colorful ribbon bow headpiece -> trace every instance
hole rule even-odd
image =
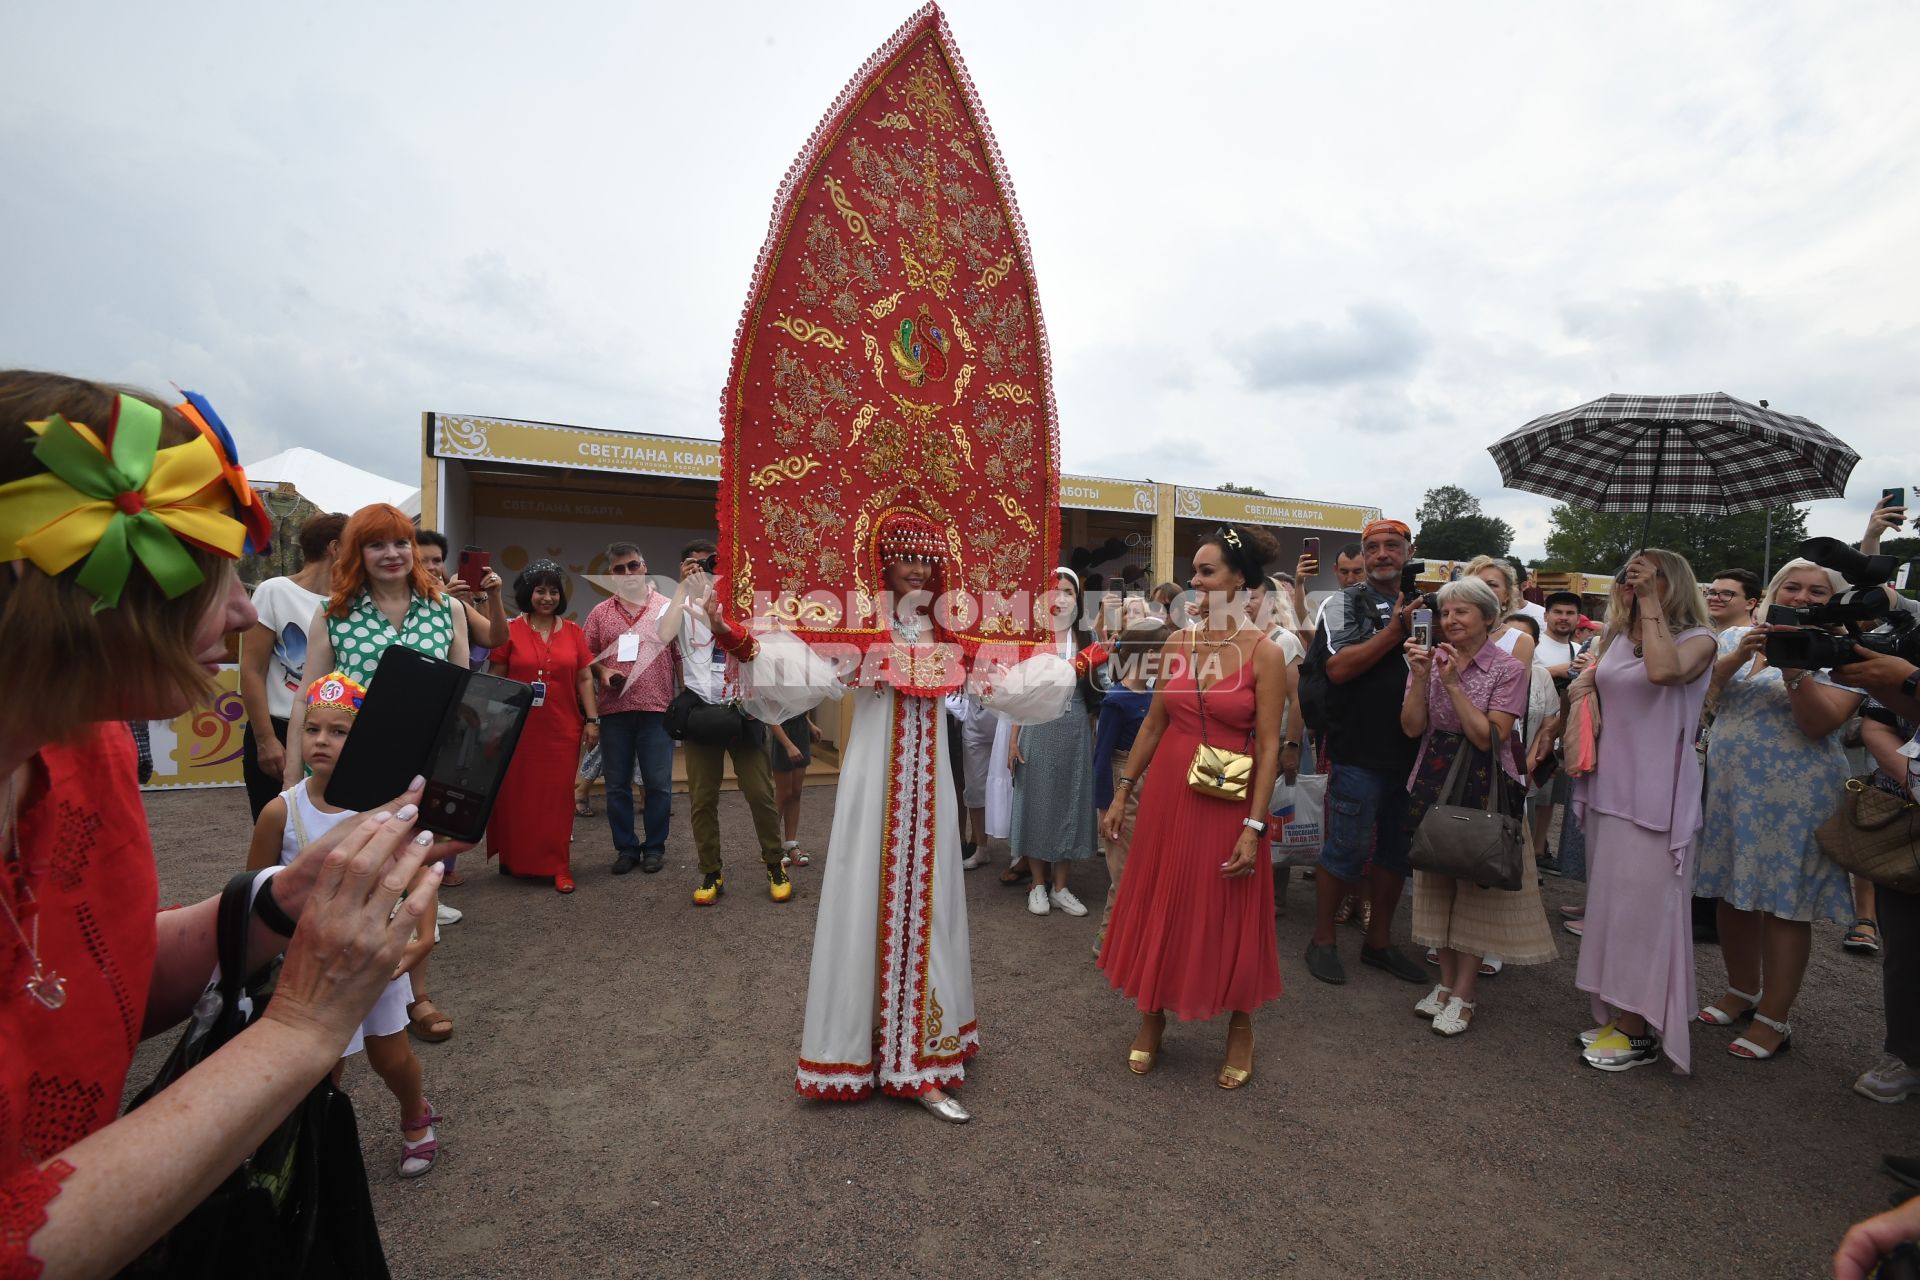
[[[58,574],[85,558],[77,583],[96,598],[95,611],[116,606],[137,559],[170,600],[202,584],[205,576],[187,550],[188,543],[237,560],[245,547],[265,548],[271,535],[271,522],[240,468],[231,438],[205,398],[187,391],[177,411],[200,431],[196,440],[159,450],[162,415],[154,406],[131,396],[117,395],[113,417],[102,432],[58,415],[25,424],[39,436],[33,455],[48,471],[0,487],[0,562],[26,558],[48,575]]]
[[[346,674],[336,671],[314,680],[308,688],[306,696],[307,709],[326,708],[340,709],[357,716],[366,695],[365,688]]]

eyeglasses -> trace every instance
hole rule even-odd
[[[617,564],[611,566],[611,573],[615,575],[627,575],[642,574],[646,571],[643,562],[636,561]]]
[[[1705,592],[1706,598],[1712,600],[1729,600],[1737,597],[1741,593],[1730,590],[1714,590],[1710,589]]]

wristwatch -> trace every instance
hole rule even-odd
[[[591,725],[598,726],[601,722],[598,717],[586,717],[584,723]]]
[[[1300,749],[1302,744],[1298,741],[1289,740],[1283,742],[1283,749],[1287,748]]]
[[[1902,695],[1911,698],[1920,697],[1920,669],[1916,669],[1905,678],[1900,687]]]
[[[1265,834],[1269,825],[1264,821],[1250,817],[1243,820],[1243,825],[1248,828],[1259,834]]]

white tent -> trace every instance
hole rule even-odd
[[[352,466],[311,449],[294,447],[245,466],[249,481],[258,487],[269,488],[283,483],[292,485],[294,489],[323,511],[348,513],[371,503],[389,503],[413,518],[420,513],[420,489]]]

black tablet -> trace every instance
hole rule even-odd
[[[473,672],[396,643],[384,653],[324,795],[329,803],[362,812],[388,804],[418,775],[427,778],[419,825],[462,842],[480,840],[533,700],[531,686],[485,673]]]

